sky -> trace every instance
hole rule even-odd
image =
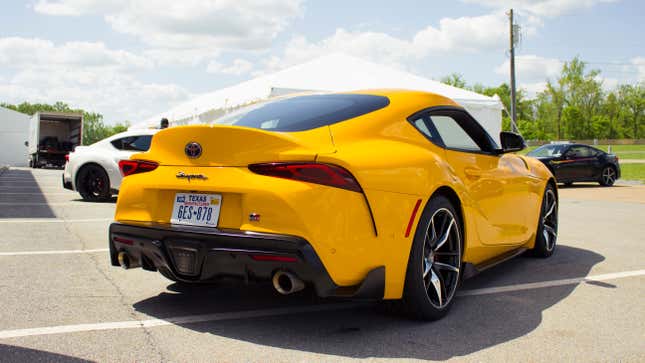
[[[155,0],[3,0],[0,9],[0,102],[65,102],[73,107],[102,113],[107,124],[126,121],[135,123],[197,96],[334,52],[340,52],[438,80],[451,73],[461,74],[468,83],[495,86],[508,81],[508,8],[515,8],[516,22],[521,28],[521,41],[516,51],[517,83],[530,97],[543,90],[547,80],[557,77],[564,62],[578,56],[592,69],[601,70],[599,78],[608,92],[619,84],[634,84],[645,80],[645,0],[405,0],[391,1],[369,0]]]

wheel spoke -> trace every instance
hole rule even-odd
[[[431,270],[432,264],[427,258],[424,258],[424,267],[423,278],[426,279],[428,275]]]
[[[435,271],[431,269],[431,273],[430,282],[434,290],[438,300],[439,304],[439,306],[443,306],[443,295],[442,290],[441,281],[439,277],[435,272]]]
[[[555,201],[553,201],[544,216],[544,220],[548,220],[546,219],[551,216],[554,210],[556,205]]]
[[[455,221],[453,218],[450,218],[450,221],[447,228],[445,230],[442,230],[442,234],[435,246],[434,249],[435,251],[441,248],[448,240],[450,236],[450,233],[454,225]]]
[[[459,268],[456,267],[445,263],[435,262],[434,261],[433,265],[435,268],[449,271],[457,273],[459,273]]]

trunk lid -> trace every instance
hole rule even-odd
[[[328,126],[300,132],[272,132],[254,128],[222,125],[189,125],[170,128],[160,131],[153,137],[150,149],[146,152],[133,155],[132,159],[157,161],[160,165],[173,166],[210,166],[214,167],[229,166],[246,166],[252,163],[265,162],[294,161],[314,161],[318,153],[334,153],[335,149]],[[202,153],[197,157],[189,157],[186,148],[193,143],[198,143]]]

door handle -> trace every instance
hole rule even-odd
[[[472,168],[465,168],[465,170],[464,171],[467,177],[472,178],[474,179],[479,178],[483,175],[483,173],[480,169]]]

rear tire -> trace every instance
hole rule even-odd
[[[537,257],[546,258],[551,256],[555,250],[557,240],[558,218],[558,202],[553,185],[549,183],[546,188],[543,197],[538,224],[538,228],[536,234],[536,239],[534,248],[532,250],[533,255]]]
[[[616,179],[616,171],[614,167],[612,166],[607,166],[602,169],[602,170],[600,178],[599,183],[602,186],[612,186],[614,183]]]
[[[436,320],[445,316],[451,307],[461,279],[461,260],[463,247],[461,222],[459,216],[451,202],[445,196],[436,196],[429,201],[419,220],[410,254],[407,271],[403,299],[398,302],[402,311],[415,318],[423,320]]]
[[[88,165],[81,168],[78,173],[77,180],[77,188],[82,198],[87,201],[94,202],[103,202],[108,201],[111,197],[110,185],[109,178],[104,169],[97,165]]]

